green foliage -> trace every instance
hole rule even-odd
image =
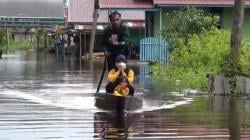
[[[242,73],[249,74],[250,74],[250,63],[249,65],[250,61],[250,39],[243,39],[243,47],[241,51],[240,65],[240,69]]]
[[[43,48],[48,48],[49,43],[48,45],[49,39],[50,39],[48,35],[48,31],[46,29],[42,29],[41,28],[34,30],[33,33],[37,37],[38,37],[38,42],[37,41],[32,43],[26,40],[22,40],[18,39],[13,40],[11,39],[13,38],[9,37],[10,45],[8,49],[9,52],[13,52],[17,50],[26,50],[33,49],[33,46],[37,46],[37,43],[39,42],[39,44],[40,48],[45,47]],[[6,29],[2,28],[0,28],[0,48],[5,48],[7,46],[6,35]]]
[[[179,44],[186,44],[188,39],[194,34],[198,35],[205,31],[206,31],[210,30],[218,25],[219,17],[217,16],[213,16],[207,12],[203,10],[191,7],[186,7],[168,13],[165,15],[166,19],[166,23],[163,24],[166,25],[163,29],[162,33],[165,38],[171,43],[172,47],[176,47],[181,45]]]
[[[41,28],[39,28],[33,31],[33,32],[36,36],[37,40],[36,44],[37,42],[36,46],[40,48],[48,48],[49,43],[48,45],[49,38],[48,35],[48,30]]]
[[[16,40],[11,40],[10,43],[10,45],[8,49],[9,52],[13,52],[17,50],[28,50],[33,48],[33,44],[31,42],[24,40],[14,39]]]
[[[178,47],[170,54],[169,65],[164,67],[157,65],[153,66],[154,78],[157,80],[164,80],[166,85],[170,91],[180,90],[189,88],[207,91],[207,74],[222,74],[226,75],[230,65],[229,56],[230,42],[230,38],[231,32],[215,29],[214,29],[206,32],[198,36],[199,35],[193,35],[188,41],[186,47]],[[244,40],[242,49],[240,62],[238,70],[238,73],[242,73],[250,75],[250,40]],[[180,83],[176,84],[176,80],[180,80]]]
[[[224,58],[226,58],[229,52],[230,32],[215,29],[207,32],[198,36],[199,35],[193,35],[188,41],[186,47],[179,47],[174,50],[170,55],[170,64],[164,68],[160,68],[160,66],[154,66],[153,68],[154,74],[156,79],[164,79],[167,85],[172,85],[171,90],[191,88],[193,89],[206,90],[207,86],[207,80],[206,75],[210,73],[216,74],[220,74],[224,71],[223,66],[225,62]],[[178,84],[176,84],[176,80],[182,81]]]
[[[221,67],[223,71],[221,72],[226,76],[233,77],[239,75],[237,76],[241,76],[250,77],[250,44],[250,40],[245,38],[244,40],[243,38],[243,45],[241,46],[240,59],[239,63],[236,63],[231,60],[233,59],[230,59],[230,55],[229,54],[224,56],[224,62],[222,66]]]
[[[4,43],[6,39],[6,29],[2,28],[0,28],[0,48],[4,48],[4,44],[6,43]]]

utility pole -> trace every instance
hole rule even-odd
[[[95,38],[96,28],[98,16],[98,0],[95,0],[94,5],[93,20],[92,29],[90,41],[89,52],[89,59],[92,59],[93,57],[93,53]]]

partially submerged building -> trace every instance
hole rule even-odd
[[[91,32],[92,28],[93,20],[94,4],[94,0],[71,0],[69,5],[68,14],[68,18],[67,22],[68,26],[69,29],[74,30],[81,34],[81,40],[83,48],[88,49]],[[139,45],[139,40],[145,36],[145,15],[144,11],[133,10],[128,11],[125,9],[123,10],[119,10],[120,13],[124,24],[128,26],[129,26],[131,37],[131,46]],[[109,20],[108,16],[110,12],[115,11],[112,9],[103,9],[98,11],[99,15],[98,17],[95,47],[94,51],[102,51],[103,49],[101,45],[100,47],[100,42],[102,30],[108,25],[109,25]]]
[[[219,27],[226,30],[231,30],[233,21],[233,14],[234,0],[99,0],[99,8],[105,10],[145,10],[145,19],[146,35],[148,38],[143,39],[140,45],[142,48],[146,46],[147,48],[146,52],[140,54],[140,59],[146,53],[145,60],[153,61],[151,58],[156,58],[160,61],[166,57],[159,57],[162,51],[159,51],[158,48],[162,45],[162,41],[166,42],[161,36],[161,32],[164,27],[168,26],[167,20],[165,15],[169,12],[176,10],[182,7],[186,7],[188,6],[200,8],[220,17],[220,23]],[[250,0],[245,0],[245,16],[243,28],[243,35],[249,38],[250,34]],[[140,53],[143,49],[140,48]],[[149,45],[153,43],[155,45]],[[167,51],[163,53],[168,53]],[[158,52],[160,53],[153,53]],[[167,50],[167,49],[162,50]]]
[[[164,26],[162,25],[167,26],[167,24],[165,18],[164,18],[166,13],[172,10],[179,9],[177,8],[190,6],[200,8],[206,10],[211,13],[219,16],[221,21],[220,22],[220,27],[227,30],[231,30],[233,15],[234,0],[99,0],[99,3],[100,9],[114,9],[118,10],[123,9],[132,10],[136,9],[139,10],[143,9],[145,10],[146,20],[146,28],[147,36],[159,36],[160,31],[163,27]],[[245,18],[243,28],[243,34],[249,36],[250,36],[250,0],[245,0]]]

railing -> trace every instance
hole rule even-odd
[[[148,37],[150,38],[145,38],[140,41],[140,60],[143,61],[158,62],[163,65],[166,64],[167,64],[168,60],[169,48],[169,44],[165,41],[161,39],[152,37]],[[140,67],[140,84],[144,86],[150,88],[150,86],[152,83],[151,73],[151,69],[150,66],[143,66],[145,67]]]
[[[169,44],[165,41],[161,39],[153,37],[147,37],[149,38],[145,38],[140,41],[140,60],[145,61],[159,62],[161,64],[165,64],[167,63],[167,59],[169,52]]]

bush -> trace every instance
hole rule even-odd
[[[32,43],[26,40],[21,40],[17,39],[13,40],[10,36],[9,38],[10,39],[9,41],[9,45],[8,50],[9,52],[13,52],[17,50],[27,50],[32,49],[32,46],[34,46]],[[1,49],[5,49],[6,45],[7,47],[6,33],[6,29],[2,28],[0,30],[0,49],[3,48]]]
[[[184,89],[189,88],[201,90],[207,90],[207,80],[206,75],[210,73],[216,74],[220,74],[224,72],[225,65],[225,59],[228,57],[230,45],[230,32],[216,29],[212,30],[204,33],[205,34],[191,36],[187,43],[186,47],[179,47],[174,50],[170,55],[170,61],[169,65],[161,69],[160,66],[153,66],[154,78],[156,79],[165,81],[166,85],[172,85],[172,87],[169,87],[169,90]],[[244,43],[243,55],[241,65],[246,73],[250,71],[250,66],[249,62],[250,56],[250,50],[249,41]],[[182,81],[178,84],[176,84],[176,80]]]
[[[170,43],[174,48],[180,46],[182,46],[182,44],[186,44],[189,38],[193,35],[198,35],[202,33],[203,32],[208,31],[217,26],[218,25],[219,17],[217,16],[213,16],[209,13],[203,10],[191,7],[185,7],[178,10],[175,10],[171,12],[169,12],[165,15],[166,19],[166,23],[162,24],[164,25],[168,25],[163,27],[162,33],[163,35]]]
[[[250,61],[250,40],[248,39],[244,39],[243,42],[243,47],[241,51],[241,55],[240,64],[241,72],[246,74],[250,74],[250,63],[249,65]]]
[[[10,45],[8,49],[9,52],[13,52],[17,50],[25,50],[23,51],[28,50],[33,48],[33,44],[29,41],[16,39],[15,40],[11,40],[10,43]]]

